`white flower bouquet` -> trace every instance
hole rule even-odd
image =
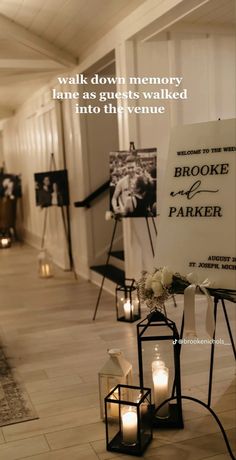
[[[153,273],[149,273],[144,270],[140,279],[137,283],[137,287],[139,294],[140,300],[146,303],[146,304],[150,310],[158,310],[163,311],[164,307],[164,302],[173,294],[172,290],[173,274],[167,267],[162,267],[164,268],[155,269]]]
[[[192,284],[197,285],[200,293],[205,293],[201,287],[206,287],[207,292],[212,296],[220,299],[222,298],[236,303],[236,290],[224,289],[210,287],[210,281],[206,280],[202,282],[197,281],[192,273],[185,276],[183,276],[178,273],[174,273],[166,267],[162,268],[156,269],[151,273],[143,271],[140,279],[137,283],[137,288],[139,295],[140,301],[145,303],[150,310],[158,310],[164,313],[164,304],[167,299],[175,294],[184,294],[185,289]]]

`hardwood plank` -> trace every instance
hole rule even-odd
[[[98,457],[92,448],[89,444],[81,444],[83,445],[79,445],[68,448],[62,449],[41,454],[28,457],[27,456],[27,460],[98,460]]]
[[[98,423],[93,423],[86,425],[52,433],[46,434],[46,438],[51,449],[53,450],[89,442],[90,443],[94,441],[100,440],[105,438],[105,425],[101,422],[96,422]]]
[[[38,437],[33,437],[29,439],[25,439],[13,442],[6,443],[0,445],[0,458],[3,460],[15,460],[24,458],[30,456],[49,451],[49,448],[44,436],[36,436]]]
[[[10,425],[2,428],[4,436],[7,441],[11,441],[21,439],[28,437],[32,437],[40,434],[54,432],[59,431],[76,426],[80,426],[87,423],[93,418],[95,422],[99,420],[99,407],[93,408],[94,407],[76,412],[66,413],[57,415],[43,418],[43,417],[37,420],[27,422],[14,425]]]

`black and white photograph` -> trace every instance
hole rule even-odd
[[[110,210],[118,217],[156,217],[156,185],[157,179],[156,156],[156,148],[150,148],[148,149],[141,149],[130,151],[123,151],[111,152],[109,157],[110,159]]]
[[[8,198],[12,200],[21,197],[21,176],[12,174],[8,174],[4,173],[6,174],[0,174],[0,197],[3,198],[3,197]]]
[[[41,207],[60,206],[64,206],[69,205],[68,179],[67,174],[67,170],[58,170],[51,172],[52,171],[47,172],[37,173],[34,174],[35,183],[35,187],[36,205]]]

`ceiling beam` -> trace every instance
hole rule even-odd
[[[14,115],[14,111],[13,110],[6,107],[0,106],[0,117],[1,119],[6,118],[8,118]]]
[[[36,81],[36,82],[41,80],[48,81],[56,75],[59,73],[52,70],[51,70],[50,71],[44,72],[31,72],[27,73],[21,72],[9,75],[8,72],[1,74],[1,71],[0,74],[0,86],[5,86],[20,84],[24,84],[27,82],[32,82]]]
[[[54,61],[58,62],[62,64],[66,67],[71,67],[77,65],[77,59],[69,53],[66,52],[52,44],[46,40],[34,34],[26,29],[22,26],[14,22],[3,15],[0,14],[0,25],[1,35],[11,38],[46,56],[50,59]]]
[[[0,57],[0,71],[1,69],[8,70],[37,70],[35,71],[41,70],[45,70],[64,69],[64,67],[61,63],[53,61],[49,59],[43,59],[45,60],[37,59],[1,59]]]
[[[141,42],[144,42],[155,39],[158,35],[158,34],[167,30],[173,25],[184,19],[186,17],[191,13],[198,10],[203,6],[211,2],[211,0],[182,0],[173,8],[169,10],[164,14],[159,17],[156,21],[154,21],[152,25],[147,27],[137,34],[138,37]]]

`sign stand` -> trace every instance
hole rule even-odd
[[[214,296],[214,312],[215,324],[215,328],[213,336],[213,340],[211,344],[210,367],[209,371],[208,392],[208,407],[210,407],[211,403],[212,388],[213,376],[214,365],[215,345],[215,341],[217,321],[217,312],[218,304],[221,300],[221,303],[224,315],[227,328],[231,344],[235,360],[236,360],[236,348],[234,342],[232,333],[226,308],[224,300],[224,297],[220,297]],[[183,312],[180,334],[180,339],[184,338],[183,337],[184,323],[184,314]],[[232,298],[231,297],[231,302],[235,302],[236,301]],[[227,298],[229,301],[228,297]]]
[[[233,453],[231,448],[224,428],[218,417],[212,409],[211,406],[212,386],[213,382],[214,360],[215,346],[216,329],[217,323],[217,313],[218,303],[221,301],[222,308],[224,313],[225,320],[231,344],[235,360],[236,358],[236,349],[234,341],[224,300],[226,299],[232,302],[236,303],[235,298],[230,295],[231,290],[228,294],[225,288],[225,297],[223,294],[219,297],[215,295],[214,298],[214,308],[215,328],[213,336],[213,340],[211,346],[210,364],[208,386],[208,398],[207,403],[205,403],[199,399],[188,396],[181,396],[182,399],[193,401],[198,403],[207,409],[213,416],[218,424],[220,428],[226,444],[230,457],[235,460]],[[184,323],[184,314],[183,312],[180,333],[180,341],[183,337]],[[175,383],[174,381],[171,398],[168,399],[168,403],[169,402],[175,399]],[[166,399],[162,405],[164,405],[167,401]],[[180,344],[180,352],[181,350],[181,342]]]

